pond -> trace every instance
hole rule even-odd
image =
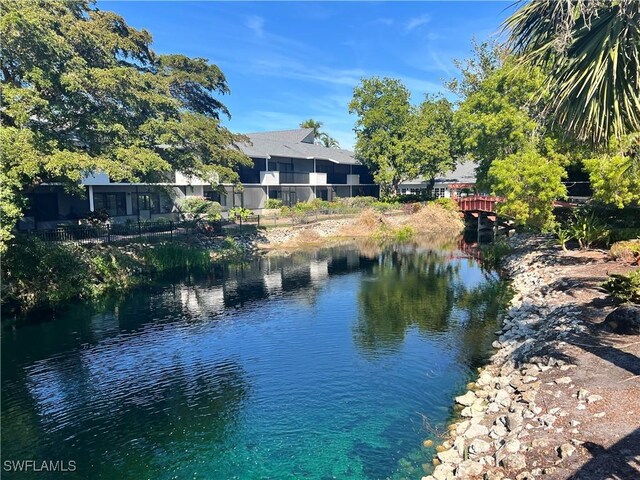
[[[457,249],[399,244],[382,248],[350,245],[280,256],[268,256],[244,265],[219,266],[210,275],[178,279],[95,306],[77,305],[56,318],[19,325],[4,324],[2,342],[2,460],[24,460],[73,462],[75,470],[64,474],[64,478],[119,479],[344,479],[421,478],[435,451],[422,446],[424,439],[435,439],[453,415],[453,401],[488,355],[506,289],[495,273],[482,269],[476,261]],[[49,478],[46,473],[3,473],[3,478]]]

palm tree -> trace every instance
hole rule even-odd
[[[326,133],[321,131],[323,124],[322,122],[319,122],[312,119],[308,119],[300,123],[300,128],[309,128],[313,129],[313,132],[315,143],[322,145],[328,148],[339,148],[339,144],[337,140],[330,136]]]
[[[587,140],[598,146],[606,146],[611,138],[618,138],[640,131],[640,9],[636,0],[533,0],[523,5],[504,23],[510,32],[508,44],[524,65],[541,67],[547,74],[546,86],[550,94],[549,112],[553,113],[555,122],[582,140]]]
[[[309,128],[313,129],[314,140],[315,139],[316,140],[320,137],[321,133],[321,129],[323,125],[323,123],[312,119],[308,119],[300,123],[300,127],[303,128]]]

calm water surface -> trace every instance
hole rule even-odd
[[[434,451],[420,446],[450,419],[453,395],[459,394],[489,350],[504,287],[495,276],[459,251],[410,246],[365,249],[351,246],[263,259],[247,265],[220,268],[207,277],[181,279],[149,291],[141,291],[98,308],[79,305],[54,320],[22,326],[4,325],[2,339],[2,459],[75,460],[78,470],[50,478],[115,479],[353,479],[420,478]],[[3,474],[1,478],[49,478],[42,474]]]

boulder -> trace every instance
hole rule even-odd
[[[475,438],[481,436],[487,436],[489,432],[486,426],[475,424],[470,426],[464,434],[464,438],[469,439]]]
[[[569,457],[572,456],[576,449],[572,444],[568,443],[564,443],[559,447],[557,449],[558,454],[561,459],[564,459]]]
[[[456,471],[456,478],[467,479],[474,478],[482,474],[483,470],[483,466],[479,463],[475,461],[471,460],[466,460],[460,463]]]
[[[640,334],[640,305],[627,304],[617,308],[606,317],[604,322],[605,326],[615,333],[621,334],[638,335]]]
[[[438,459],[444,464],[447,463],[457,463],[462,459],[456,450],[456,449],[452,448],[438,453],[437,454]],[[435,477],[435,471],[434,474]]]
[[[467,407],[471,406],[477,399],[476,395],[471,391],[468,391],[467,393],[461,396],[459,396],[455,397],[455,401],[459,404],[464,406]]]
[[[515,453],[506,456],[502,458],[501,465],[506,469],[511,471],[515,471],[520,470],[526,468],[526,459],[524,455],[520,453]]]
[[[470,455],[479,455],[488,452],[492,446],[487,442],[479,438],[475,438],[469,446],[468,451]]]

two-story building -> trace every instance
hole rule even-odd
[[[190,196],[205,197],[219,202],[225,210],[236,207],[243,207],[256,211],[264,209],[268,198],[281,199],[286,206],[318,198],[328,200],[352,196],[378,196],[379,190],[367,168],[358,162],[351,151],[325,147],[313,143],[313,129],[293,130],[247,134],[251,143],[238,145],[253,161],[252,167],[240,167],[239,174],[242,188],[231,184],[212,185],[198,178],[185,176],[178,172],[171,173],[161,184],[114,182],[106,174],[98,172],[86,176],[80,181],[85,195],[70,195],[59,185],[41,185],[28,195],[29,207],[19,225],[19,229],[50,228],[63,224],[76,224],[92,211],[107,210],[113,223],[144,220],[176,219],[180,200]]]

